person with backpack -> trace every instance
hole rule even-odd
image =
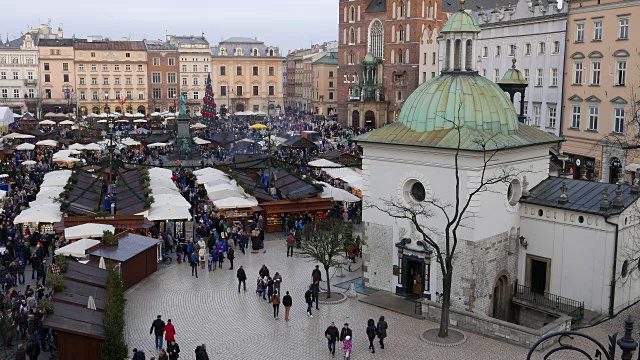
[[[291,256],[292,258],[293,256],[295,241],[293,234],[289,234],[289,235],[286,241],[287,243],[287,257]],[[290,254],[292,255],[289,255]]]
[[[246,293],[246,281],[247,277],[242,265],[241,265],[237,271],[238,287],[238,292],[240,292],[241,285],[244,285],[244,290]]]
[[[235,251],[233,247],[228,247],[227,256],[228,259],[230,263],[230,267],[229,270],[233,270],[233,261],[235,257]]]

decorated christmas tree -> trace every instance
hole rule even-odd
[[[205,96],[203,100],[204,104],[203,108],[201,112],[203,122],[210,124],[214,124],[218,118],[216,110],[217,105],[214,101],[214,94],[212,88],[211,79],[209,74],[206,83]]]

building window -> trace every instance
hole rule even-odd
[[[579,43],[584,41],[584,23],[577,23],[576,26],[576,39],[575,41]]]
[[[199,99],[199,93],[198,91],[194,91],[193,94],[193,99],[195,100]]]
[[[91,78],[91,85],[97,85],[97,78]]]
[[[48,63],[44,63],[44,69],[45,71],[49,71],[50,69],[50,64]]]
[[[20,98],[20,90],[18,89],[14,89],[13,92],[14,98]],[[51,96],[50,96],[47,98],[51,98]],[[47,89],[48,90],[50,91],[51,90]]]
[[[484,58],[488,57],[488,46],[487,48],[486,46],[482,48],[482,57]]]
[[[572,117],[571,128],[575,129],[579,129],[580,128],[581,114],[581,107],[578,105],[573,105],[572,108]]]
[[[220,76],[226,76],[226,66],[220,66]]]
[[[496,46],[495,51],[495,55],[496,57],[501,55],[501,46],[497,45],[499,46]]]
[[[104,72],[108,72],[109,70],[109,66],[107,65],[103,65],[102,67],[102,71]]]
[[[12,74],[13,76],[13,80],[18,80],[19,78],[19,73],[16,71],[15,70]]]
[[[554,41],[553,46],[554,44],[553,53],[556,54],[560,53],[560,41]]]
[[[131,65],[125,65],[125,70],[126,72],[130,72],[131,70]]]
[[[143,85],[144,83],[144,79],[142,78],[138,78],[138,85]]]
[[[629,22],[629,18],[619,19],[619,39],[628,39]]]
[[[495,70],[494,68],[494,82],[498,82],[500,79],[500,70],[496,68]]]
[[[625,60],[620,60],[622,61],[617,61],[616,80],[616,86],[624,86],[626,83],[626,77],[627,61]]]
[[[581,85],[582,83],[583,70],[583,66],[582,62],[575,62],[574,65],[574,73],[573,84],[577,85]]]
[[[8,89],[4,88],[1,90],[2,96],[2,98],[8,98]]]
[[[79,67],[79,71],[84,71],[85,69],[85,65],[83,64],[79,64],[78,69]]]
[[[167,73],[167,81],[169,84],[173,84],[177,83],[177,76],[175,72],[171,72]]]
[[[143,92],[139,92],[138,96],[138,100],[144,100],[144,94]]]
[[[115,85],[120,85],[121,83],[120,79],[121,78],[117,77],[115,79]]]
[[[334,82],[333,81],[329,81],[329,88],[334,88]]]
[[[271,96],[275,96],[275,87],[273,85],[269,85],[268,90],[268,95]]]
[[[181,66],[181,71],[183,72],[187,72],[187,65],[182,64],[184,65]]]
[[[268,75],[271,76],[275,76],[275,68],[272,66],[271,65],[268,69]],[[328,77],[333,77],[330,72],[330,76]]]
[[[527,82],[527,83],[529,82],[530,74],[530,70],[528,69],[523,69],[523,75],[525,79]]]
[[[209,73],[209,65],[205,64],[204,67],[204,71],[205,73]]]
[[[536,126],[540,126],[541,122],[541,106],[540,104],[536,104],[533,106],[534,120],[534,125]]]
[[[95,52],[91,52],[90,55],[90,57],[96,57],[96,53]]]
[[[114,66],[114,70],[115,72],[119,72],[120,70],[120,66],[119,64],[115,64]]]
[[[258,67],[257,66],[253,66],[252,70],[253,72],[253,76],[257,76],[259,75],[258,71]]]
[[[155,84],[160,84],[161,82],[161,73],[159,72],[156,72],[152,73],[152,83]]]
[[[243,87],[240,85],[239,84],[236,88],[236,96],[240,97],[243,96]]]
[[[556,68],[551,68],[551,79],[550,86],[555,87],[559,86],[558,85],[558,69]]]
[[[99,100],[98,95],[98,91],[93,91],[92,94],[92,100]]]
[[[541,54],[545,54],[546,48],[546,43],[542,42],[540,42],[539,45],[538,53]]]
[[[52,93],[51,89],[46,89],[45,92],[45,98],[47,99],[51,99],[52,97]],[[16,89],[14,89],[14,97],[19,97],[19,91]],[[18,91],[18,96],[16,96],[16,91]]]
[[[132,95],[132,91],[128,91],[126,92],[127,96],[126,98],[130,100],[133,99]]]
[[[539,68],[537,69],[536,70],[536,86],[543,86],[543,69]]]
[[[186,86],[187,84],[188,86],[188,78],[184,77],[182,79],[182,85]]]
[[[530,54],[531,56],[531,45],[530,43],[526,43],[525,46],[525,55],[529,56]]]
[[[69,74],[63,74],[63,82],[68,83],[70,79]]]
[[[192,66],[193,72],[198,72],[198,66],[199,65],[195,64]]]
[[[121,98],[121,93],[120,91],[116,91],[115,94],[115,96],[116,100],[122,99]]]
[[[507,55],[511,56],[515,56],[516,46],[515,44],[511,44],[513,45],[509,45],[509,54]]]
[[[401,26],[399,26],[398,37],[398,41],[400,42],[404,42],[405,40],[405,32],[403,27]]]
[[[67,63],[63,63],[63,71],[69,71],[69,64]]]
[[[379,20],[375,20],[371,25],[369,41],[369,51],[374,57],[379,58],[383,58],[384,40],[384,28],[382,24]]]
[[[104,79],[103,77],[103,85],[109,85],[109,78],[105,77]]]
[[[588,130],[597,131],[598,129],[599,108],[598,106],[590,106],[589,109],[589,125]]]
[[[143,69],[143,65],[139,65],[138,64],[137,69],[138,72],[142,72],[144,68]]]
[[[29,90],[28,88],[28,97],[30,98],[34,98],[35,96],[35,90],[30,88]]]
[[[253,86],[253,96],[258,96],[259,94],[259,87],[257,86]]]
[[[225,85],[221,85],[220,90],[220,95],[223,96],[227,96],[227,86]]]
[[[596,41],[601,41],[602,39],[602,30],[603,32],[602,25],[602,21],[599,20],[594,22],[594,29],[593,40]]]
[[[80,91],[80,100],[86,100],[86,92],[84,91]]]
[[[170,57],[172,58],[168,58],[168,65],[171,66],[175,66],[175,58]]]
[[[176,98],[177,91],[176,88],[169,88],[168,87],[167,92],[168,90],[167,95],[169,99],[173,99]]]
[[[125,84],[128,85],[132,85],[132,78],[126,78]]]
[[[625,109],[623,108],[615,108],[614,111],[614,117],[613,132],[622,134],[624,131],[625,113]]]
[[[125,52],[125,57],[128,58],[132,57],[131,56],[131,55],[128,51],[126,54]]]
[[[85,79],[86,78],[82,77],[80,78],[79,79],[79,84],[81,85],[85,85]]]
[[[152,95],[154,100],[155,99],[161,99],[162,95],[162,93],[161,95],[162,89],[160,88],[153,88]]]
[[[598,61],[596,61],[598,62],[592,62],[592,72],[591,85],[600,85],[601,64],[602,63]]]
[[[194,86],[198,86],[199,84],[199,78],[195,77],[197,78],[193,78],[193,84]]]
[[[238,76],[242,76],[242,66],[237,66],[236,71],[236,75]]]
[[[398,62],[399,64],[403,64],[404,62],[404,56],[402,51],[400,50],[398,53]]]
[[[156,57],[154,57],[153,60],[153,65],[155,66],[159,66],[160,64],[160,58]],[[155,96],[154,98],[156,98]],[[154,90],[155,92],[155,89]]]
[[[91,67],[91,71],[97,71],[97,66],[96,64],[92,64]]]
[[[548,108],[548,112],[547,127],[550,128],[554,128],[556,127],[557,109],[555,105],[549,105]]]
[[[45,83],[49,83],[50,81],[50,74],[45,74],[44,77],[44,81]]]

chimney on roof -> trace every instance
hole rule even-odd
[[[624,202],[622,197],[622,193],[621,184],[622,183],[618,182],[616,190],[616,196],[613,202],[613,206],[617,208],[623,208],[624,206]]]
[[[529,184],[526,177],[527,176],[523,176],[523,179],[521,197],[526,198],[527,196],[528,198],[530,194],[528,190],[528,186]]]
[[[601,211],[605,211],[609,209],[610,207],[610,203],[608,199],[609,195],[608,187],[607,189],[606,187],[603,193],[603,198],[600,204],[600,209]]]
[[[561,186],[561,190],[562,192],[560,196],[558,201],[560,204],[564,204],[568,202],[568,196],[566,192],[567,192],[567,188],[566,181],[563,181]]]

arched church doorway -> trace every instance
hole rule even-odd
[[[622,168],[622,162],[617,157],[613,157],[610,162],[609,183],[615,183],[618,181],[618,177],[623,175],[620,172]]]
[[[506,275],[502,275],[497,280],[493,290],[493,317],[500,320],[508,321],[510,294],[508,280]]]
[[[375,128],[376,126],[376,122],[375,113],[372,111],[370,110],[365,112],[365,126],[371,128]]]
[[[352,113],[351,126],[355,128],[359,128],[360,126],[360,114],[358,110],[354,110]]]

